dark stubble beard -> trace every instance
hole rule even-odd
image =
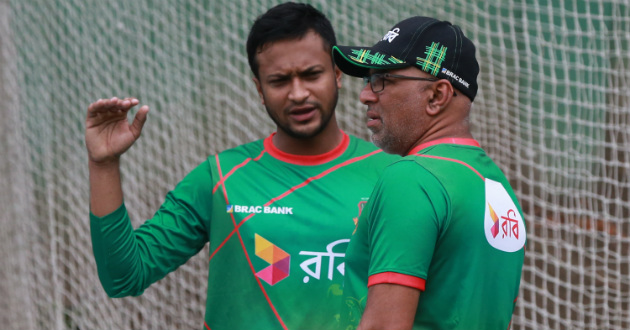
[[[370,129],[372,133],[371,138],[372,143],[387,153],[392,154],[397,154],[402,156],[406,156],[406,154],[413,146],[417,141],[417,136],[412,134],[414,125],[420,125],[420,127],[425,127],[423,122],[410,121],[405,121],[401,124],[396,126],[392,126],[388,123],[384,123],[380,130],[375,132],[374,130]],[[381,134],[378,139],[374,137],[379,133]],[[384,126],[389,125],[387,128]]]
[[[301,132],[293,130],[288,124],[282,124],[272,113],[266,105],[265,106],[267,112],[269,116],[274,122],[277,126],[279,130],[281,130],[291,137],[298,139],[308,139],[316,136],[320,134],[328,125],[334,114],[336,106],[338,99],[338,91],[339,90],[335,89],[334,96],[329,105],[330,111],[324,115],[321,119],[320,125],[315,131],[309,132]],[[318,102],[306,102],[318,109],[322,109],[322,104]],[[286,108],[284,112],[289,112]]]
[[[371,140],[373,144],[387,153],[392,154],[399,154],[405,153],[400,150],[403,142],[400,138],[393,136],[384,136],[380,139],[375,139],[373,134]]]

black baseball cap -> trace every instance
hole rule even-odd
[[[390,29],[381,40],[371,47],[349,46],[333,46],[333,58],[337,66],[346,74],[357,77],[368,77],[370,69],[396,69],[413,66],[438,78],[449,80],[454,87],[473,100],[477,94],[478,86],[476,81],[479,71],[479,66],[475,56],[475,47],[471,40],[465,37],[460,27],[453,25],[449,22],[427,17],[416,16],[403,20]]]

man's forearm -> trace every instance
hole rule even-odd
[[[89,161],[90,201],[90,211],[96,216],[101,217],[111,213],[120,207],[123,202],[123,194],[122,190],[119,159],[115,161],[104,164],[100,164]]]
[[[369,287],[366,306],[357,330],[408,330],[412,329],[420,295],[420,290],[414,288],[396,284],[377,284]]]

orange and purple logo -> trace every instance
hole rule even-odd
[[[256,273],[256,276],[273,286],[290,275],[290,255],[280,248],[258,234],[255,234],[255,254],[271,265]]]

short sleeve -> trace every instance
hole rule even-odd
[[[368,217],[368,237],[370,248],[370,264],[368,274],[371,280],[376,274],[392,273],[425,279],[427,275],[436,243],[444,225],[448,221],[449,198],[441,183],[427,170],[415,161],[405,160],[396,163],[388,167],[384,172],[375,189],[371,199]],[[409,286],[417,286],[409,283],[415,283],[404,276],[390,276],[389,282]]]

